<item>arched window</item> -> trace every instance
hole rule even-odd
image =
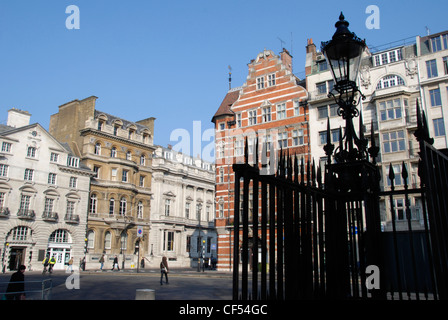
[[[405,85],[405,83],[403,79],[400,76],[396,75],[388,75],[384,77],[378,82],[376,89],[380,89],[397,86]]]
[[[143,218],[143,205],[142,201],[139,201],[137,207],[137,218],[141,218],[139,219]]]
[[[146,158],[144,154],[140,156],[140,165],[145,166],[146,162]]]
[[[115,147],[114,146],[111,150],[111,156],[112,158],[116,158],[117,156],[117,148]]]
[[[123,231],[121,234],[121,248],[122,250],[126,250],[127,246],[127,237],[128,239],[126,231]]]
[[[90,198],[89,211],[90,214],[96,214],[97,212],[97,196],[96,194],[92,194]]]
[[[96,143],[94,153],[97,155],[101,155],[101,145],[100,143]]]
[[[24,241],[28,240],[28,236],[32,235],[31,234],[31,229],[25,226],[18,226],[13,229],[12,236],[12,240],[15,241]]]
[[[113,198],[112,197],[109,201],[109,214],[112,215],[114,214],[115,208],[115,199]]]
[[[127,203],[126,198],[122,197],[120,200],[120,210],[119,214],[124,216],[125,214],[126,216]]]
[[[68,231],[64,229],[60,229],[56,230],[51,234],[49,238],[49,242],[56,243],[67,243],[71,242],[70,239],[70,235]]]
[[[87,233],[87,247],[90,248],[94,248],[94,245],[95,235],[94,231],[90,230]]]
[[[105,234],[104,247],[104,249],[111,249],[111,234],[108,230]]]

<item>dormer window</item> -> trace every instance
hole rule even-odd
[[[328,70],[328,65],[326,60],[319,60],[321,61],[317,61],[317,67],[319,72],[322,72]]]
[[[432,52],[435,52],[448,49],[448,34],[445,34],[437,36],[431,38],[431,44]]]
[[[68,156],[67,161],[67,166],[72,167],[78,168],[79,166],[79,158],[71,156]]]
[[[128,138],[130,139],[134,139],[136,131],[136,128],[133,124],[132,127],[129,128],[128,134]]]
[[[373,56],[373,60],[374,66],[378,66],[402,60],[402,56],[401,49],[402,48],[390,51],[379,54]]]

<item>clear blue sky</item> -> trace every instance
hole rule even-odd
[[[98,97],[96,109],[133,121],[155,116],[155,143],[165,146],[169,144],[176,145],[180,141],[170,141],[170,136],[174,129],[185,129],[193,137],[193,121],[200,121],[202,133],[214,126],[210,121],[228,90],[228,65],[232,67],[233,86],[242,86],[248,73],[247,63],[265,48],[277,53],[281,51],[281,42],[293,55],[294,72],[299,74],[304,70],[306,41],[311,37],[319,49],[321,41],[329,40],[334,32],[334,25],[341,10],[350,24],[350,29],[372,46],[376,46],[417,35],[426,36],[426,26],[433,33],[447,30],[448,1],[370,1],[228,0],[170,0],[166,1],[140,0],[119,1],[111,0],[0,0],[0,123],[6,123],[8,109],[15,107],[32,113],[32,122],[38,122],[48,129],[50,115],[58,111],[58,106],[75,99],[82,99],[94,95]],[[80,11],[80,30],[66,29],[66,8],[70,5],[77,5]],[[365,23],[370,14],[365,12],[368,5],[377,5],[380,10],[380,29],[368,29]],[[203,141],[202,148],[211,142]]]

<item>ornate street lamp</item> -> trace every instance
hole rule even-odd
[[[336,31],[330,41],[322,42],[321,46],[321,50],[325,56],[330,67],[335,84],[333,90],[329,93],[329,97],[333,97],[338,105],[338,114],[346,120],[345,134],[343,138],[340,131],[340,144],[336,149],[334,154],[335,160],[339,163],[365,159],[367,156],[367,142],[364,138],[362,128],[362,119],[360,116],[360,138],[356,135],[353,124],[353,118],[358,116],[359,112],[356,107],[359,103],[360,99],[365,99],[364,95],[360,92],[356,83],[357,77],[362,55],[366,47],[365,40],[361,40],[353,33],[348,30],[349,23],[345,19],[341,11],[339,21],[335,23]],[[359,93],[360,98],[356,100],[357,93]],[[332,148],[328,155],[331,156]]]

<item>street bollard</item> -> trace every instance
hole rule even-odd
[[[136,295],[135,300],[155,300],[155,290],[149,289],[136,289]]]

